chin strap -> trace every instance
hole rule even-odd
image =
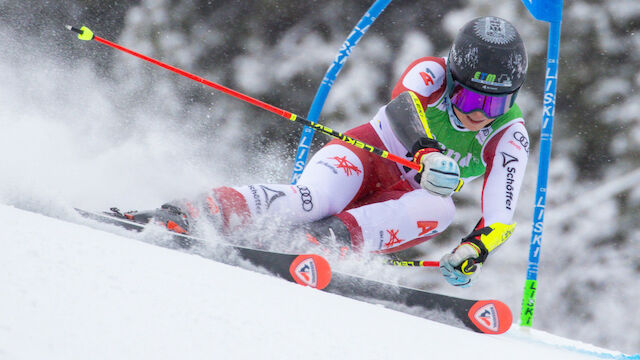
[[[465,129],[465,128],[461,121],[458,119],[453,110],[450,99],[448,95],[446,95],[444,99],[446,107],[447,107],[447,112],[451,122],[452,122],[458,127],[461,129]]]
[[[464,126],[454,113],[450,99],[450,96],[452,92],[454,82],[447,58],[446,71],[446,88],[444,96],[444,100],[451,123],[452,122],[461,129],[465,128]]]

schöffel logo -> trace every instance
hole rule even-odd
[[[267,187],[263,185],[260,185],[263,191],[265,199],[266,205],[266,209],[268,210],[273,202],[277,199],[281,197],[286,196],[284,192],[277,190],[272,189]]]
[[[294,272],[295,276],[305,285],[313,287],[317,287],[318,279],[317,270],[315,262],[313,258],[309,257],[309,258],[303,260],[295,267]]]
[[[474,317],[478,323],[482,324],[484,327],[493,332],[497,332],[499,329],[499,320],[497,310],[494,304],[489,303],[481,307],[475,312]]]
[[[513,162],[517,162],[520,160],[516,157],[511,155],[504,152],[501,152],[501,153],[503,157],[503,167],[507,167],[507,165]]]

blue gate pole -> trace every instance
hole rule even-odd
[[[522,0],[536,19],[550,23],[548,42],[547,61],[544,96],[543,97],[543,111],[541,132],[538,175],[535,199],[533,223],[529,254],[529,258],[521,311],[520,325],[527,328],[532,326],[537,289],[537,278],[539,265],[547,191],[548,173],[550,160],[558,74],[558,63],[561,34],[562,0]]]
[[[335,58],[326,73],[318,89],[307,117],[308,120],[317,123],[318,119],[330,90],[340,71],[353,49],[375,20],[384,10],[392,0],[377,0],[368,10],[356,25],[345,41],[342,45]],[[295,163],[290,183],[295,184],[299,178],[306,165],[308,154],[315,130],[310,127],[305,127],[300,138],[296,154]]]

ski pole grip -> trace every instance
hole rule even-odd
[[[74,32],[78,34],[78,38],[82,40],[88,41],[94,39],[94,35],[92,31],[88,28],[86,26],[82,26],[80,29],[69,25],[65,27],[69,30]]]

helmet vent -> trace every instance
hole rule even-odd
[[[483,40],[489,43],[503,45],[510,43],[516,38],[516,32],[512,25],[500,18],[494,17],[486,17],[477,19],[474,25],[474,30],[476,35]]]

